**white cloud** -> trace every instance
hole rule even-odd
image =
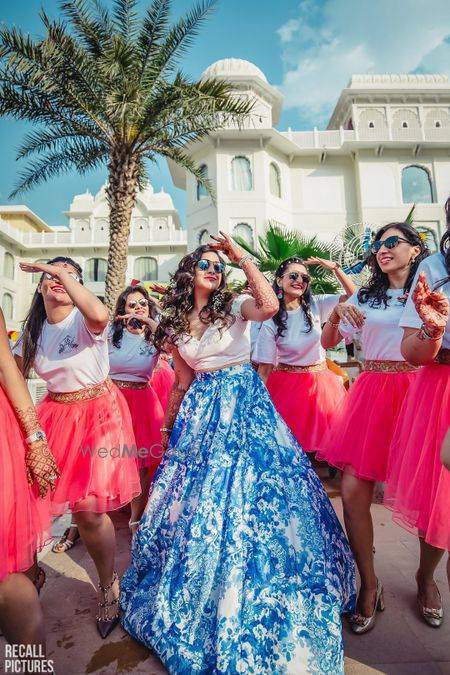
[[[297,108],[301,120],[308,124],[325,125],[337,100],[341,89],[346,86],[352,74],[369,73],[394,73],[427,72],[450,73],[450,41],[445,41],[450,34],[450,3],[445,0],[324,0],[302,0],[298,6],[298,18],[291,19],[277,30],[281,44],[284,67],[284,78],[279,87],[285,98],[285,108]]]

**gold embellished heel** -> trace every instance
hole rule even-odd
[[[99,602],[98,606],[100,610],[105,610],[105,616],[96,616],[97,625],[97,629],[103,640],[109,635],[119,622],[119,596],[111,601],[107,601],[108,594],[112,589],[114,583],[119,581],[119,577],[114,571],[112,580],[110,584],[106,586],[102,586],[99,582],[98,587],[103,595],[103,602]],[[116,614],[112,617],[109,616],[109,608],[116,606]]]
[[[379,580],[377,580],[377,586],[374,606],[372,616],[366,617],[358,613],[354,613],[350,618],[350,626],[353,633],[359,635],[366,633],[375,627],[377,612],[381,612],[385,610],[384,591],[382,586]]]

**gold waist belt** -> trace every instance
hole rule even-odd
[[[66,404],[72,404],[94,399],[103,396],[111,390],[112,386],[112,382],[110,378],[108,378],[103,382],[99,383],[83,389],[71,392],[54,392],[48,391],[49,396],[53,401]]]
[[[376,360],[365,360],[363,363],[363,371],[376,372],[391,373],[410,372],[414,372],[418,370],[418,367],[410,364],[404,361]]]
[[[121,389],[145,389],[149,387],[149,383],[147,382],[128,381],[120,380],[113,379],[112,381],[115,385]]]
[[[280,363],[274,368],[275,371],[286,372],[318,372],[322,371],[327,370],[327,366],[326,362],[322,362],[317,364],[304,366],[298,365],[298,366]]]
[[[441,349],[440,349],[435,360],[436,360],[437,363],[445,365],[450,365],[450,349],[447,349],[443,348]]]

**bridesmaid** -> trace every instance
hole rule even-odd
[[[283,261],[276,271],[274,287],[280,302],[279,310],[274,317],[264,322],[259,332],[251,359],[259,364],[258,371],[270,394],[276,408],[305,451],[311,453],[317,450],[324,434],[328,429],[336,408],[346,395],[342,379],[327,367],[325,352],[320,343],[322,327],[336,303],[344,300],[356,290],[355,284],[343,272],[338,263],[318,258],[312,258],[306,261],[296,257],[292,257]],[[318,264],[333,271],[347,295],[313,294],[310,287],[311,279],[305,267],[309,264]]]
[[[276,312],[278,305],[275,293],[251,259],[224,234],[211,246],[201,246],[181,260],[171,288],[163,299],[163,317],[154,338],[157,348],[172,347],[176,377],[164,424],[163,443],[169,446],[159,469],[141,523],[134,538],[132,562],[123,579],[124,629],[155,651],[171,674],[175,675],[250,673],[304,673],[334,675],[343,673],[343,652],[340,613],[354,607],[354,576],[351,552],[333,509],[309,461],[275,409],[265,387],[250,363],[249,322],[266,320]],[[217,251],[224,251],[231,261],[240,264],[249,281],[253,296],[235,297],[226,290],[225,266]]]
[[[162,457],[160,438],[164,411],[159,399],[149,381],[158,359],[158,354],[152,345],[151,337],[157,325],[154,319],[153,305],[146,290],[143,286],[135,284],[127,287],[118,297],[114,314],[115,318],[110,331],[109,346],[110,375],[115,385],[121,389],[130,410],[138,455],[137,460],[140,475],[141,493],[131,501],[130,531],[134,534],[145,507],[151,483]]]
[[[38,414],[61,472],[61,477],[52,496],[52,511],[56,515],[71,511],[83,541],[95,564],[99,577],[99,612],[97,618],[97,630],[104,639],[118,623],[119,578],[114,570],[115,548],[115,530],[108,512],[129,503],[141,491],[135,457],[121,456],[120,449],[134,438],[130,414],[125,399],[110,381],[107,337],[108,329],[108,312],[102,302],[83,285],[81,267],[70,258],[57,257],[47,263],[20,263],[21,269],[30,273],[41,272],[41,278],[34,295],[21,337],[15,347],[25,378],[32,367],[47,384],[48,394],[38,405]]]
[[[410,363],[423,366],[406,396],[400,421],[393,440],[393,461],[388,472],[388,485],[385,498],[387,505],[394,510],[394,519],[402,526],[418,535],[420,544],[420,561],[416,576],[418,609],[425,622],[432,627],[441,627],[443,620],[442,600],[434,579],[435,569],[446,551],[450,551],[450,474],[440,462],[441,449],[450,424],[450,332],[449,309],[450,287],[450,199],[446,203],[447,229],[441,240],[440,251],[423,261],[418,268],[414,292],[407,302],[400,324],[404,329],[402,353]]]
[[[59,472],[38,419],[26,384],[14,360],[10,347],[2,311],[0,309],[0,421],[2,432],[2,441],[0,453],[0,629],[10,644],[40,645],[45,652],[45,639],[43,615],[39,601],[37,587],[24,572],[34,567],[36,550],[40,550],[50,536],[50,515],[48,500],[43,500],[49,489],[54,490]],[[44,575],[43,571],[38,568],[39,576]]]
[[[390,223],[379,229],[371,246],[367,262],[372,275],[367,283],[345,303],[336,306],[322,332],[322,345],[328,349],[362,329],[361,339],[365,370],[355,381],[341,407],[337,410],[329,432],[322,441],[318,457],[343,471],[341,490],[346,528],[361,578],[361,585],[356,612],[350,619],[351,630],[357,634],[365,633],[374,627],[378,609],[384,609],[383,589],[375,573],[373,550],[373,522],[370,512],[375,482],[385,482],[392,440],[405,396],[416,376],[416,368],[405,362],[401,353],[402,329],[398,326],[418,264],[429,254],[416,229],[405,223]]]

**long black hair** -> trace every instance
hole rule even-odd
[[[206,252],[212,251],[217,254],[220,262],[225,263],[218,253],[206,245],[202,245],[182,258],[161,302],[161,310],[162,318],[156,330],[153,340],[155,347],[162,352],[168,344],[175,345],[181,336],[190,334],[190,327],[188,315],[194,307],[194,288],[195,272],[197,263]],[[226,284],[225,273],[223,273],[218,288],[210,296],[207,303],[199,313],[199,318],[202,323],[209,325],[219,322],[219,330],[221,331],[231,326],[235,320],[231,312],[231,305],[235,296],[232,292],[226,290]]]
[[[149,311],[149,317],[153,319],[155,318],[157,313],[155,304],[152,301],[145,287],[138,285],[130,285],[125,288],[123,292],[119,295],[114,312],[114,317],[121,316],[126,314],[125,308],[126,302],[129,296],[134,293],[139,293],[147,300]],[[124,329],[123,320],[114,319],[112,325],[112,343],[116,348],[120,348]],[[145,340],[148,342],[152,342],[152,332],[149,326],[146,325],[144,331]]]
[[[441,239],[440,244],[440,251],[444,258],[444,262],[448,275],[448,276],[443,279],[439,281],[435,289],[439,288],[445,284],[450,281],[450,196],[446,202],[444,209],[446,214],[446,222],[447,228]]]
[[[309,284],[299,300],[299,305],[302,308],[307,326],[306,334],[312,331],[313,323],[311,312],[311,304],[313,299],[313,295]],[[287,325],[288,313],[285,306],[284,297],[279,298],[279,310],[272,318],[277,327],[277,336],[281,337],[287,329]],[[275,279],[272,287],[278,296],[279,290],[277,279],[282,277],[290,265],[295,263],[304,265],[303,259],[299,257],[291,257],[286,259],[280,264],[275,273]]]
[[[33,365],[39,340],[44,322],[47,317],[42,294],[38,289],[43,279],[44,274],[42,274],[37,287],[34,293],[29,311],[23,323],[21,338],[22,342],[22,351],[23,365],[22,369],[24,377],[28,377],[30,371]],[[62,256],[58,256],[46,262],[49,264],[54,264],[58,262],[62,262],[72,266],[77,272],[80,278],[80,283],[83,284],[82,269],[80,265],[71,258]]]
[[[368,303],[371,307],[387,306],[389,298],[388,291],[390,284],[388,275],[382,271],[374,254],[370,251],[367,258],[367,264],[372,274],[367,284],[360,288],[357,296],[360,303],[364,304]],[[421,237],[416,229],[409,224],[404,222],[392,222],[381,227],[377,232],[373,241],[379,241],[387,230],[394,228],[400,231],[405,239],[413,246],[418,246],[420,251],[411,264],[405,284],[404,289],[404,295],[409,293],[416,271],[420,262],[430,254],[425,242]]]

